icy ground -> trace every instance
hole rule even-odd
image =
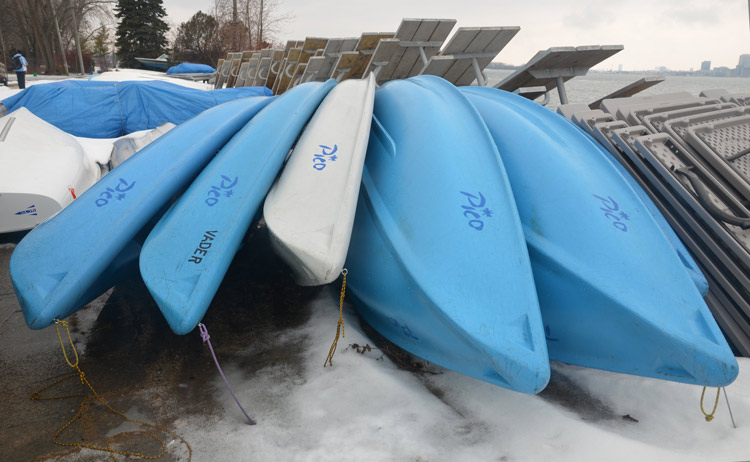
[[[214,86],[200,82],[195,82],[168,76],[162,72],[134,69],[118,69],[83,78],[100,81],[145,81],[160,80],[191,88],[203,90],[212,90]],[[47,79],[42,75],[34,77],[27,74],[26,83],[26,87],[42,84],[56,82],[62,80],[59,78],[51,79]],[[17,87],[9,87],[0,85],[0,101],[16,94],[21,91]],[[76,76],[69,78],[72,80],[76,80]],[[12,79],[15,80],[15,75]]]
[[[750,461],[750,358],[738,358],[741,374],[727,389],[736,429],[722,395],[714,421],[706,422],[700,408],[701,387],[553,363],[552,378],[546,390],[535,396],[510,391],[430,365],[423,367],[378,338],[358,317],[351,304],[344,304],[345,337],[341,339],[331,367],[323,367],[338,322],[338,282],[318,291],[299,291],[279,267],[276,260],[251,251],[266,248],[250,242],[240,253],[204,321],[211,335],[211,341],[234,390],[257,425],[248,426],[221,379],[196,331],[186,336],[173,336],[140,280],[127,281],[69,319],[86,374],[111,405],[132,417],[157,424],[181,436],[192,447],[192,461],[593,461],[682,461],[729,462]],[[51,437],[71,416],[76,403],[28,401],[30,392],[71,371],[63,364],[54,328],[31,332],[25,325],[7,276],[7,263],[14,244],[0,244],[0,327],[0,364],[6,365],[0,381],[4,393],[0,416],[0,460],[108,461],[106,454],[85,449],[66,449],[52,444]],[[60,438],[64,440],[100,444],[115,433],[135,429],[118,418],[113,419],[100,407]],[[187,447],[169,435],[167,461],[187,460]],[[117,445],[156,454],[140,439]],[[707,391],[704,408],[710,413],[715,397],[714,389]]]
[[[377,349],[359,354],[351,345],[373,345],[350,307],[345,310],[346,337],[341,340],[331,368],[322,366],[335,333],[338,298],[333,291],[324,292],[314,301],[310,320],[301,328],[286,332],[274,348],[295,348],[300,338],[304,338],[302,374],[298,377],[283,367],[270,366],[249,377],[230,363],[224,367],[239,398],[258,425],[249,427],[219,378],[214,387],[225,414],[207,421],[186,419],[173,429],[191,443],[194,460],[489,461],[750,461],[750,359],[739,358],[741,375],[727,390],[737,429],[733,427],[723,395],[714,421],[706,423],[700,408],[701,387],[587,369],[554,363],[551,385],[538,396],[523,395],[429,365],[430,373],[412,373],[400,369]],[[711,389],[704,400],[708,413],[713,406],[715,394]]]

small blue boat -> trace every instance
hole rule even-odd
[[[376,91],[373,122],[351,242],[347,259],[348,285],[362,316],[389,340],[408,351],[438,365],[493,384],[527,393],[538,393],[548,384],[550,371],[538,303],[527,252],[512,193],[495,146],[476,110],[454,86],[432,75],[388,82]]]
[[[595,142],[559,115],[521,97],[497,89],[465,87],[463,91],[484,118],[501,155],[515,196],[531,259],[551,359],[583,366],[706,386],[726,386],[738,375],[738,364],[697,288],[677,253],[633,188]]]
[[[150,233],[140,254],[140,267],[143,280],[175,333],[185,334],[193,330],[203,317],[258,210],[298,136],[325,96],[337,83],[331,79],[324,83],[308,83],[299,85],[285,93],[264,109],[233,137],[165,214]]]
[[[133,241],[155,216],[162,211],[172,197],[188,184],[224,144],[257,113],[274,98],[252,97],[232,101],[207,110],[171,130],[123,163],[92,186],[63,210],[28,233],[15,248],[10,261],[10,276],[29,328],[40,329],[68,316],[112,286],[123,268],[136,261],[140,246]]]

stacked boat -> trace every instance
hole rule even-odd
[[[301,285],[322,285],[334,281],[346,265],[349,286],[364,319],[393,343],[431,362],[493,384],[526,393],[539,393],[550,379],[549,359],[590,367],[700,385],[725,386],[736,378],[739,365],[702,298],[708,285],[691,256],[638,185],[593,140],[562,117],[528,100],[496,89],[456,87],[438,77],[422,76],[389,82],[376,90],[373,78],[300,84],[276,98],[259,97],[229,102],[199,114],[141,150],[62,211],[30,232],[18,245],[11,259],[11,277],[29,327],[42,328],[72,313],[117,281],[119,271],[138,259],[144,281],[175,333],[188,334],[201,321],[251,224],[264,217],[273,246]]]
[[[750,119],[750,95],[732,94],[722,90],[705,90],[697,97],[684,92],[622,99],[605,99],[598,110],[568,104],[558,110],[602,144],[649,194],[695,257],[710,286],[705,298],[711,310],[733,348],[744,356],[750,355]]]

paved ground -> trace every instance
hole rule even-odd
[[[217,375],[207,347],[203,345],[197,330],[185,336],[177,336],[171,332],[138,275],[134,275],[69,318],[73,338],[81,357],[80,366],[95,389],[114,408],[124,412],[132,418],[149,422],[168,429],[179,419],[216,413],[218,404],[211,399]],[[54,326],[35,332],[26,327],[8,273],[10,256],[20,236],[0,235],[0,387],[3,404],[0,408],[0,460],[7,462],[33,460],[110,460],[104,453],[85,457],[77,447],[67,448],[52,443],[55,433],[76,415],[81,399],[77,397],[57,400],[31,401],[30,394],[74,371],[65,363]],[[267,347],[281,331],[301,325],[309,315],[306,308],[319,289],[298,288],[287,275],[284,267],[265,244],[266,234],[258,231],[239,253],[203,322],[209,327],[214,347],[222,361],[237,361],[248,375],[271,363],[288,363],[293,371],[298,357],[294,351],[280,351]],[[67,443],[82,442],[105,446],[107,438],[118,431],[137,429],[99,404],[88,404],[84,416],[60,434],[59,440]],[[112,446],[156,454],[161,446],[142,437],[123,435]],[[42,395],[51,396],[84,392],[79,379],[75,378],[45,391]],[[187,452],[171,451],[163,460],[183,460]],[[174,437],[162,434],[163,440],[170,442]]]

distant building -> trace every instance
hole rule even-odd
[[[705,74],[709,74],[711,69],[711,61],[703,61],[701,64],[701,72]]]
[[[618,72],[622,72],[623,68],[623,66],[624,65],[620,64],[618,66]]]
[[[668,70],[669,69],[665,66],[660,66],[655,69],[655,70],[660,73],[666,73]]]
[[[731,70],[727,67],[717,67],[715,68],[714,68],[711,74],[714,76],[719,77],[729,77],[731,74]]]
[[[739,62],[737,68],[737,75],[741,77],[750,77],[750,54],[744,54],[739,56]]]

